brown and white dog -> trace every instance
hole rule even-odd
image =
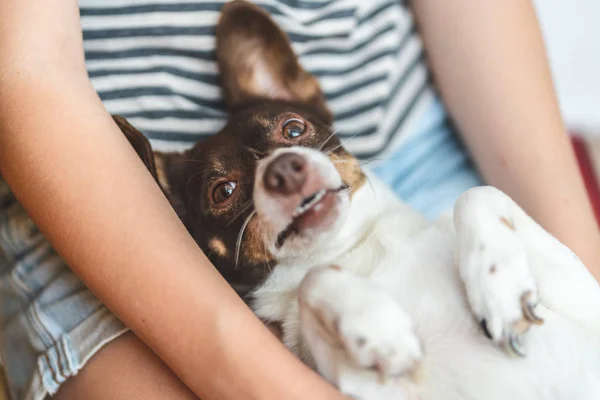
[[[217,268],[265,322],[280,324],[283,343],[345,393],[359,399],[483,399],[600,399],[600,288],[576,256],[523,212],[510,198],[494,188],[484,187],[468,191],[457,202],[453,216],[431,224],[376,181],[369,182],[358,161],[345,151],[332,131],[332,117],[315,78],[301,68],[286,37],[265,12],[245,2],[237,1],[225,5],[217,30],[217,54],[229,119],[222,131],[182,154],[153,154],[148,141],[122,118],[115,119],[173,204],[186,227]]]

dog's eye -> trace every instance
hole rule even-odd
[[[215,186],[212,196],[215,203],[221,203],[228,199],[232,195],[236,188],[236,182],[223,182]]]
[[[296,138],[300,136],[305,132],[306,128],[305,124],[301,121],[297,119],[290,119],[285,122],[283,126],[283,135],[288,139],[292,139]]]

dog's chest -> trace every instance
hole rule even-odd
[[[467,304],[464,289],[455,261],[456,238],[453,229],[443,229],[436,225],[432,225],[414,236],[406,237],[390,228],[389,223],[384,226],[377,226],[363,248],[348,254],[339,261],[342,268],[348,268],[363,274],[386,290],[395,297],[412,320],[419,337],[425,340],[429,337],[438,337],[441,332],[476,331],[480,333]]]
[[[333,262],[341,267],[352,270],[377,283],[397,300],[410,318],[426,354],[424,360],[426,375],[422,388],[429,394],[423,398],[460,399],[463,393],[475,398],[496,399],[511,397],[522,399],[544,398],[553,391],[553,385],[535,384],[541,377],[552,376],[557,383],[561,381],[568,387],[568,381],[574,380],[577,366],[569,359],[568,351],[546,350],[554,348],[550,345],[569,333],[557,330],[553,318],[547,321],[548,327],[532,333],[533,342],[530,347],[538,356],[517,362],[507,357],[484,336],[467,303],[463,283],[459,277],[454,255],[456,240],[454,230],[434,225],[408,236],[393,230],[396,224],[388,222],[376,226],[368,237],[356,248]],[[262,289],[258,291],[256,312],[260,317],[284,322],[284,343],[306,362],[311,364],[310,352],[304,347],[299,322],[297,288],[309,268],[286,267],[273,274]],[[523,383],[506,387],[506,381]],[[553,366],[560,359],[560,368]]]
[[[590,378],[576,373],[579,363],[586,364],[589,370],[597,370],[598,364],[594,357],[583,357],[576,363],[564,348],[556,348],[556,343],[562,342],[576,352],[585,353],[584,347],[593,352],[599,349],[597,341],[589,341],[557,315],[549,315],[544,327],[530,333],[528,343],[532,356],[524,360],[512,360],[493,345],[484,335],[467,302],[464,284],[460,278],[455,258],[456,238],[454,231],[440,226],[432,226],[412,238],[396,238],[388,231],[381,241],[382,255],[368,276],[395,297],[412,320],[415,331],[422,343],[426,355],[424,363],[430,380],[436,385],[423,385],[425,392],[431,390],[429,398],[463,398],[458,393],[470,393],[475,398],[497,399],[500,394],[502,399],[513,396],[520,399],[551,398],[561,392],[557,388],[568,388],[571,381],[589,382]],[[549,384],[535,385],[530,382],[551,376],[555,380]],[[452,382],[446,379],[453,374],[464,374],[471,377]],[[356,255],[348,260],[347,267],[353,268],[352,262],[362,262]],[[471,384],[476,380],[487,381],[486,388]],[[507,389],[505,382],[521,382]],[[446,369],[442,374],[438,368],[442,364]]]
[[[395,220],[396,214],[386,218],[380,218],[370,233],[360,244],[337,259],[327,262],[353,271],[377,283],[395,297],[413,321],[419,336],[425,340],[429,337],[438,337],[441,332],[448,332],[456,330],[478,330],[467,307],[462,283],[459,278],[454,258],[455,239],[453,230],[440,229],[437,225],[431,225],[415,234],[406,235],[406,230],[401,219]],[[294,349],[302,356],[301,341],[298,323],[298,311],[297,288],[310,268],[296,265],[285,266],[281,265],[276,268],[264,285],[255,292],[253,309],[258,316],[266,320],[275,321],[284,321],[287,328],[284,333],[284,342],[289,348]]]

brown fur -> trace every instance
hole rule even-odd
[[[259,265],[262,264],[268,268],[274,261],[273,257],[266,248],[260,234],[260,226],[256,215],[253,220],[250,221],[246,230],[246,237],[242,251],[243,256],[248,261],[253,264]]]
[[[366,180],[366,176],[364,174],[358,161],[352,156],[345,152],[340,153],[334,153],[329,156],[335,167],[342,179],[350,188],[352,194],[364,184]]]
[[[177,213],[195,240],[227,280],[242,293],[261,282],[275,265],[275,261],[263,242],[258,217],[254,216],[249,222],[244,233],[238,262],[236,266],[236,244],[240,230],[252,211],[253,184],[257,161],[278,148],[295,145],[321,149],[328,154],[345,183],[353,191],[364,184],[365,178],[357,161],[343,149],[338,138],[332,135],[332,117],[316,79],[301,68],[285,35],[262,9],[242,1],[235,1],[225,5],[216,31],[217,57],[221,74],[221,82],[229,116],[227,123],[221,131],[181,154],[152,153],[150,145],[146,138],[122,118],[115,117],[116,122],[167,195]],[[306,127],[305,134],[291,140],[282,135],[284,123],[291,118],[301,119]],[[214,204],[211,190],[221,182],[236,182],[236,189],[225,202]]]
[[[222,78],[224,96],[230,112],[258,98],[292,100],[316,105],[328,121],[332,120],[331,114],[325,105],[325,101],[316,78],[306,72],[300,65],[287,37],[272,20],[267,13],[258,7],[243,1],[234,1],[225,5],[221,11],[221,17],[216,28],[216,52]]]
[[[213,253],[214,252],[217,255],[221,257],[226,257],[228,254],[228,250],[226,246],[222,240],[216,237],[213,237],[209,242],[209,247]]]
[[[513,222],[507,218],[502,216],[501,218],[500,216],[500,222],[504,225],[509,229],[513,231],[517,230],[516,229]]]
[[[148,140],[124,118],[120,116],[113,116],[114,121],[120,129],[140,158],[148,168],[154,179],[158,181],[157,169],[151,146]]]

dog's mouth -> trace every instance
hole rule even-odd
[[[292,214],[292,221],[277,237],[276,244],[276,248],[281,248],[288,238],[303,231],[308,228],[313,228],[317,226],[322,222],[323,218],[336,203],[337,194],[349,188],[346,184],[334,189],[322,189],[302,199],[300,203],[294,210]]]

